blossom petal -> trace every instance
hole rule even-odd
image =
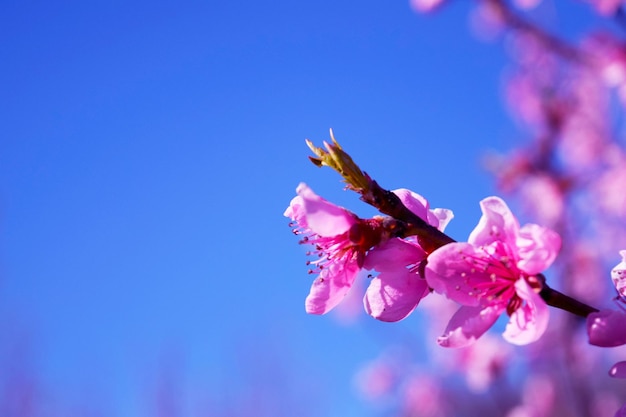
[[[626,378],[626,361],[622,361],[617,363],[610,369],[609,374],[611,377],[620,378]]]
[[[391,271],[399,269],[406,269],[407,266],[417,264],[426,258],[426,253],[419,245],[410,241],[398,238],[392,238],[368,252],[363,265],[363,269],[376,270],[380,272],[387,271]]]
[[[516,242],[520,259],[517,264],[520,269],[530,275],[534,275],[545,271],[552,263],[556,257],[561,247],[561,238],[557,233],[547,228],[534,224],[527,224],[520,229]]]
[[[408,189],[397,189],[392,192],[397,195],[405,206],[411,211],[429,224],[443,231],[447,225],[454,216],[452,211],[448,209],[430,209],[429,202],[422,196]]]
[[[407,208],[422,219],[426,221],[429,209],[429,204],[427,200],[422,196],[410,190],[406,189],[398,189],[392,191],[402,202]]]
[[[377,277],[373,278],[367,290],[363,301],[365,309],[371,316],[379,320],[389,322],[393,322],[401,320],[408,316],[415,308],[421,299],[428,294],[428,287],[425,280],[416,273],[403,268],[393,271],[381,272]]]
[[[307,313],[312,314],[325,314],[340,303],[346,295],[351,287],[360,269],[355,259],[345,262],[328,262],[317,278],[313,282],[310,292],[305,301],[305,308]]]
[[[477,226],[471,233],[467,241],[477,246],[487,245],[495,241],[501,241],[506,243],[513,247],[519,228],[519,223],[504,201],[498,197],[493,196],[484,199],[479,203],[482,211],[482,216]]]
[[[309,228],[315,233],[323,237],[328,237],[340,235],[348,231],[356,222],[355,215],[343,208],[333,204],[315,194],[306,184],[300,183],[296,190],[297,194],[302,198],[301,202],[303,211]]]
[[[291,201],[289,205],[283,214],[284,216],[289,218],[298,222],[301,227],[307,228],[305,213],[303,208],[303,204],[302,197],[296,195]]]
[[[436,342],[443,347],[452,347],[456,348],[468,346],[485,333],[497,320],[500,315],[505,309],[498,305],[494,305],[483,308],[481,307],[472,307],[464,306],[460,307],[450,320],[444,333]]]
[[[429,211],[427,221],[430,225],[434,226],[439,230],[443,232],[448,224],[454,217],[452,210],[439,208],[437,208]]]
[[[486,256],[484,252],[478,250],[469,243],[450,243],[439,248],[429,255],[425,271],[425,276],[429,286],[439,293],[445,295],[449,298],[461,304],[468,306],[477,306],[480,302],[479,298],[474,295],[474,288],[467,283],[469,279],[473,282],[490,281],[490,276],[481,269],[474,268],[471,259],[480,258]]]
[[[523,345],[534,342],[540,338],[546,330],[549,319],[549,312],[547,304],[541,298],[529,285],[524,279],[519,279],[515,284],[516,293],[526,303],[513,312],[502,336],[509,342],[518,345]]]
[[[626,344],[626,313],[621,311],[613,310],[602,310],[602,311],[591,313],[587,318],[587,331],[589,339],[589,343],[596,346],[605,347],[613,347]]]

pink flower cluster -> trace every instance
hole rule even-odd
[[[379,275],[372,279],[364,299],[365,310],[372,316],[383,321],[398,321],[410,314],[424,296],[428,295],[428,287],[425,280],[418,273],[420,263],[426,259],[426,252],[412,239],[400,239],[392,237],[383,227],[383,218],[362,219],[346,209],[337,206],[318,196],[305,184],[300,184],[296,191],[298,195],[292,200],[284,215],[292,219],[295,234],[304,236],[299,243],[312,245],[314,249],[309,254],[318,258],[308,263],[315,267],[309,272],[317,274],[305,303],[306,312],[313,314],[325,314],[339,304],[351,288],[360,270],[365,269],[380,271]],[[450,211],[439,209],[431,210],[427,201],[421,196],[408,190],[401,189],[394,192],[410,210],[433,226],[443,229],[453,215]]]
[[[307,313],[324,314],[336,306],[347,294],[361,269],[379,272],[371,280],[363,300],[365,310],[373,317],[382,321],[398,321],[408,316],[426,295],[434,290],[461,305],[438,341],[441,346],[462,347],[472,343],[489,329],[503,312],[511,316],[503,336],[508,342],[521,345],[535,341],[544,333],[548,322],[548,307],[539,294],[543,286],[542,272],[550,266],[560,249],[561,239],[555,232],[535,224],[521,226],[504,201],[497,197],[486,198],[480,203],[483,215],[467,242],[446,244],[428,254],[413,236],[401,238],[386,229],[384,218],[361,219],[351,212],[319,197],[305,184],[300,184],[294,197],[284,215],[292,219],[295,233],[303,236],[299,243],[314,245],[310,255],[316,255],[311,272],[318,273],[305,304]],[[422,196],[402,188],[394,192],[408,209],[432,226],[442,231],[452,217],[450,210],[429,208],[429,204]]]

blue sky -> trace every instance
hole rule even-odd
[[[303,303],[312,279],[306,272],[304,249],[298,246],[282,214],[300,181],[306,181],[316,192],[365,216],[373,212],[344,190],[337,175],[309,164],[305,137],[321,145],[331,127],[340,142],[372,177],[388,188],[409,187],[427,197],[435,207],[453,208],[457,216],[447,231],[462,239],[478,221],[478,200],[494,192],[479,159],[487,149],[507,150],[517,135],[502,106],[499,83],[506,60],[500,44],[476,41],[467,29],[470,5],[455,4],[435,16],[415,15],[406,1],[228,2],[206,1],[4,1],[0,13],[0,121],[3,129],[0,144],[0,338],[23,341],[27,358],[48,395],[61,407],[94,409],[108,416],[150,416],[154,390],[169,371],[188,415],[200,397],[222,405],[244,401],[256,390],[287,398],[276,410],[286,417],[301,408],[316,416],[369,415],[354,392],[351,379],[356,367],[375,357],[388,341],[408,331],[419,339],[419,317],[391,325],[379,323],[365,316],[354,326],[342,326],[330,317],[306,316]]]

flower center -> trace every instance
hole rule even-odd
[[[319,274],[329,261],[346,263],[344,262],[356,261],[357,265],[361,267],[365,258],[366,252],[374,246],[380,243],[383,238],[384,229],[382,226],[382,219],[378,218],[371,219],[359,219],[348,231],[338,235],[329,237],[320,236],[308,229],[298,227],[297,223],[291,222],[289,226],[293,228],[293,233],[297,235],[303,235],[298,244],[314,245],[314,249],[310,250],[305,254],[314,258],[313,260],[307,260],[306,264],[312,267],[308,272],[310,274]]]
[[[523,272],[518,269],[515,262],[509,247],[501,242],[495,242],[487,246],[482,246],[478,249],[483,253],[468,255],[464,255],[463,259],[469,264],[469,273],[462,273],[466,283],[473,290],[468,294],[483,300],[486,304],[505,303],[515,309],[520,306],[513,300],[517,297],[514,285],[516,281],[524,276]]]

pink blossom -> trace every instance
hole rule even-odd
[[[368,314],[381,321],[393,322],[403,319],[413,311],[423,297],[428,294],[428,286],[425,280],[419,276],[418,269],[420,262],[426,259],[426,253],[417,243],[397,238],[393,238],[372,250],[365,260],[364,267],[371,270],[377,270],[379,274],[373,277],[363,300],[364,307]]]
[[[589,3],[595,8],[597,13],[603,16],[609,16],[614,15],[623,3],[623,0],[588,0]]]
[[[518,222],[504,201],[497,197],[490,197],[481,201],[482,216],[477,226],[471,233],[467,243],[452,243],[439,248],[429,256],[426,268],[426,278],[430,287],[462,305],[451,319],[443,335],[437,340],[440,345],[448,347],[461,347],[472,343],[492,326],[504,311],[511,317],[503,335],[509,343],[521,345],[536,341],[545,331],[548,321],[548,307],[538,294],[541,288],[541,279],[536,276],[549,267],[556,257],[561,242],[558,234],[535,224],[528,224],[520,228]]]
[[[386,358],[380,358],[365,365],[355,376],[355,382],[358,389],[363,396],[368,399],[379,399],[390,394],[397,383],[397,372],[392,363]]]
[[[624,219],[626,211],[626,196],[623,190],[623,185],[626,180],[626,156],[618,148],[610,149],[614,160],[612,160],[609,167],[602,172],[593,184],[593,196],[600,209],[612,216]]]
[[[444,0],[410,0],[410,6],[417,12],[422,13],[426,13],[434,11],[438,8],[443,4]]]
[[[536,80],[530,75],[526,73],[518,73],[509,77],[505,86],[505,97],[510,109],[516,117],[520,118],[522,122],[533,126],[540,125],[543,123],[544,113],[542,99]]]
[[[366,311],[373,317],[381,321],[394,322],[405,318],[414,310],[422,298],[429,293],[428,285],[424,279],[419,273],[420,264],[426,259],[426,253],[414,239],[405,239],[393,238],[371,250],[364,263],[364,269],[379,271],[379,275],[372,279],[363,301]],[[394,191],[406,207],[433,226],[443,230],[453,216],[451,211],[443,209],[430,210],[428,201],[418,194],[406,189],[400,189]]]
[[[479,38],[485,40],[493,40],[498,36],[500,36],[505,29],[506,24],[505,24],[500,8],[489,2],[479,2],[472,11],[469,17],[470,18],[469,22],[472,32]]]
[[[563,198],[563,194],[557,182],[552,176],[545,174],[533,174],[525,176],[521,179],[518,190],[519,196],[519,200],[523,203],[523,208],[526,212],[530,213],[543,224],[550,225],[555,225],[562,219],[565,208],[565,203]]]
[[[476,393],[486,392],[493,382],[504,373],[510,360],[512,351],[511,347],[499,338],[494,337],[489,334],[485,334],[482,338],[475,343],[465,348],[459,350],[458,362],[455,364],[455,368],[463,371],[465,375],[467,384],[470,389]]]
[[[449,415],[449,399],[446,398],[446,390],[440,381],[426,374],[416,373],[412,377],[406,381],[403,394],[404,396],[404,411],[403,415],[419,417],[443,417]]]
[[[626,83],[626,55],[619,39],[606,32],[596,32],[584,39],[582,45],[585,50],[593,60],[599,74],[608,87],[618,88]],[[615,4],[620,3],[622,0],[618,0]],[[610,3],[615,0],[609,0]]]
[[[555,410],[556,398],[556,382],[548,376],[538,374],[532,375],[525,381],[522,393],[522,403],[511,410],[505,417],[546,417],[552,415],[562,415]]]
[[[519,8],[527,10],[532,9],[538,6],[541,2],[541,0],[516,0],[515,3]]]
[[[296,189],[297,195],[291,202],[284,214],[298,224],[292,224],[295,234],[304,235],[299,243],[313,245],[315,249],[308,254],[317,256],[316,260],[307,263],[313,266],[309,273],[319,273],[313,283],[305,304],[306,311],[311,314],[325,314],[339,304],[349,291],[363,263],[367,250],[379,242],[382,228],[379,219],[363,220],[344,208],[337,206],[318,196],[306,185],[302,183]]]

